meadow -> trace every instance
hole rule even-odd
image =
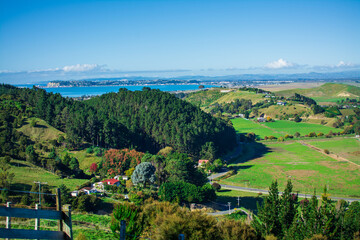
[[[262,125],[258,123],[256,123],[251,120],[249,120],[241,118],[235,118],[237,119],[232,119],[231,121],[237,133],[247,133],[252,132],[261,137],[262,138],[264,138],[266,136],[273,136],[278,137],[282,136],[282,134],[277,132]]]
[[[47,182],[48,185],[52,188],[58,188],[61,184],[65,184],[70,190],[75,190],[79,186],[89,180],[84,179],[75,179],[61,178],[58,176],[39,167],[33,165],[27,162],[15,160],[12,160],[11,163],[14,167],[12,167],[10,171],[15,174],[14,179],[12,183],[12,187],[18,190],[30,190],[33,183],[35,181]]]
[[[360,197],[360,174],[359,167],[349,163],[338,161],[326,155],[294,141],[280,143],[276,142],[272,143],[269,142],[264,144],[256,143],[244,144],[244,155],[240,156],[231,166],[238,170],[237,174],[227,179],[219,181],[220,183],[239,186],[266,189],[270,186],[271,182],[277,179],[279,183],[279,189],[282,191],[288,179],[292,179],[295,191],[299,191],[300,193],[313,194],[314,188],[319,193],[323,192],[324,186],[327,186],[331,195],[337,196]],[[257,157],[250,157],[256,152]],[[259,155],[260,150],[264,153]]]
[[[335,138],[333,139],[311,140],[307,140],[306,142],[316,147],[323,149],[327,149],[331,152],[347,159],[357,164],[360,164],[360,140],[355,138]]]
[[[276,120],[275,122],[271,122],[261,123],[264,125],[283,135],[284,135],[288,134],[293,135],[297,132],[298,132],[303,136],[308,134],[311,132],[316,132],[317,134],[321,132],[325,134],[326,134],[331,131],[336,132],[341,132],[341,130],[336,128],[321,125],[308,123],[297,122],[285,120]]]
[[[234,127],[237,133],[246,133],[253,132],[262,138],[266,136],[272,136],[278,137],[287,135],[285,134],[293,135],[298,131],[303,137],[311,132],[321,133],[327,134],[329,131],[338,132],[342,130],[335,128],[317,124],[305,123],[302,122],[298,123],[292,121],[284,120],[277,120],[274,122],[259,123],[249,120],[241,118],[231,120]]]

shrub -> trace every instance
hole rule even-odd
[[[311,137],[316,137],[317,136],[315,132],[311,132],[311,134],[310,132],[308,136]]]
[[[331,153],[330,152],[328,149],[326,149],[323,151],[327,154]]]
[[[323,136],[324,135],[321,131],[320,134],[319,132],[317,136]]]
[[[218,192],[219,190],[220,192],[221,186],[219,183],[215,182],[213,182],[212,184],[213,188]]]

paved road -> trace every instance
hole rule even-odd
[[[216,216],[219,215],[223,215],[230,214],[236,211],[241,211],[248,215],[251,219],[251,214],[246,211],[242,209],[238,209],[234,208],[232,209],[230,209],[230,213],[229,214],[229,210],[220,211],[211,213],[208,213],[208,215]]]

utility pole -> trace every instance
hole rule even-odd
[[[230,210],[231,204],[231,202],[228,202],[229,210],[229,214],[231,214]]]
[[[43,182],[37,181],[39,182],[34,181],[34,183],[39,184],[39,207],[41,207],[41,184],[47,184],[47,182]]]

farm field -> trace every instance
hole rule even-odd
[[[42,169],[38,167],[34,167],[26,162],[22,161],[18,161],[12,160],[11,164],[17,167],[11,167],[11,172],[15,174],[14,180],[13,180],[12,184],[16,189],[21,190],[30,190],[32,184],[35,181],[47,182],[50,187],[53,188],[59,187],[61,184],[65,184],[70,190],[75,190],[77,186],[79,186],[89,180],[83,179],[68,179],[66,178],[62,179],[58,176]]]
[[[266,136],[271,136],[279,137],[283,135],[279,133],[260,124],[254,122],[250,120],[248,120],[241,118],[235,118],[237,119],[232,119],[231,121],[237,133],[245,133],[254,132],[254,133],[262,138],[264,138]]]
[[[334,196],[360,197],[360,168],[350,163],[338,161],[299,143],[295,141],[278,143],[267,143],[263,144],[257,143],[244,144],[244,155],[231,165],[238,170],[238,174],[219,182],[224,184],[263,189],[267,189],[273,180],[277,179],[279,183],[279,189],[282,190],[285,185],[288,178],[293,179],[294,190],[301,193],[312,194],[315,188],[318,194],[323,191],[325,185],[329,186],[329,193]],[[252,154],[257,154],[257,157],[251,157]]]
[[[316,147],[323,149],[327,149],[331,152],[347,159],[357,164],[360,164],[360,143],[359,139],[351,138],[336,138],[332,139],[312,140],[306,140],[306,142]]]
[[[246,133],[253,132],[262,138],[266,136],[273,136],[277,137],[284,136],[287,134],[293,135],[298,131],[303,137],[311,132],[321,133],[327,134],[329,131],[338,132],[342,130],[336,128],[320,125],[319,124],[303,123],[302,122],[298,123],[292,121],[284,120],[276,120],[275,122],[257,123],[250,120],[240,118],[231,120],[235,129],[239,133]]]
[[[293,135],[297,132],[298,132],[303,136],[308,134],[311,132],[321,133],[327,134],[329,131],[338,132],[342,130],[335,128],[316,124],[304,123],[301,122],[297,123],[292,121],[282,120],[276,120],[275,122],[271,122],[261,123],[264,125],[272,129],[277,132],[281,133],[282,135],[289,134]]]

